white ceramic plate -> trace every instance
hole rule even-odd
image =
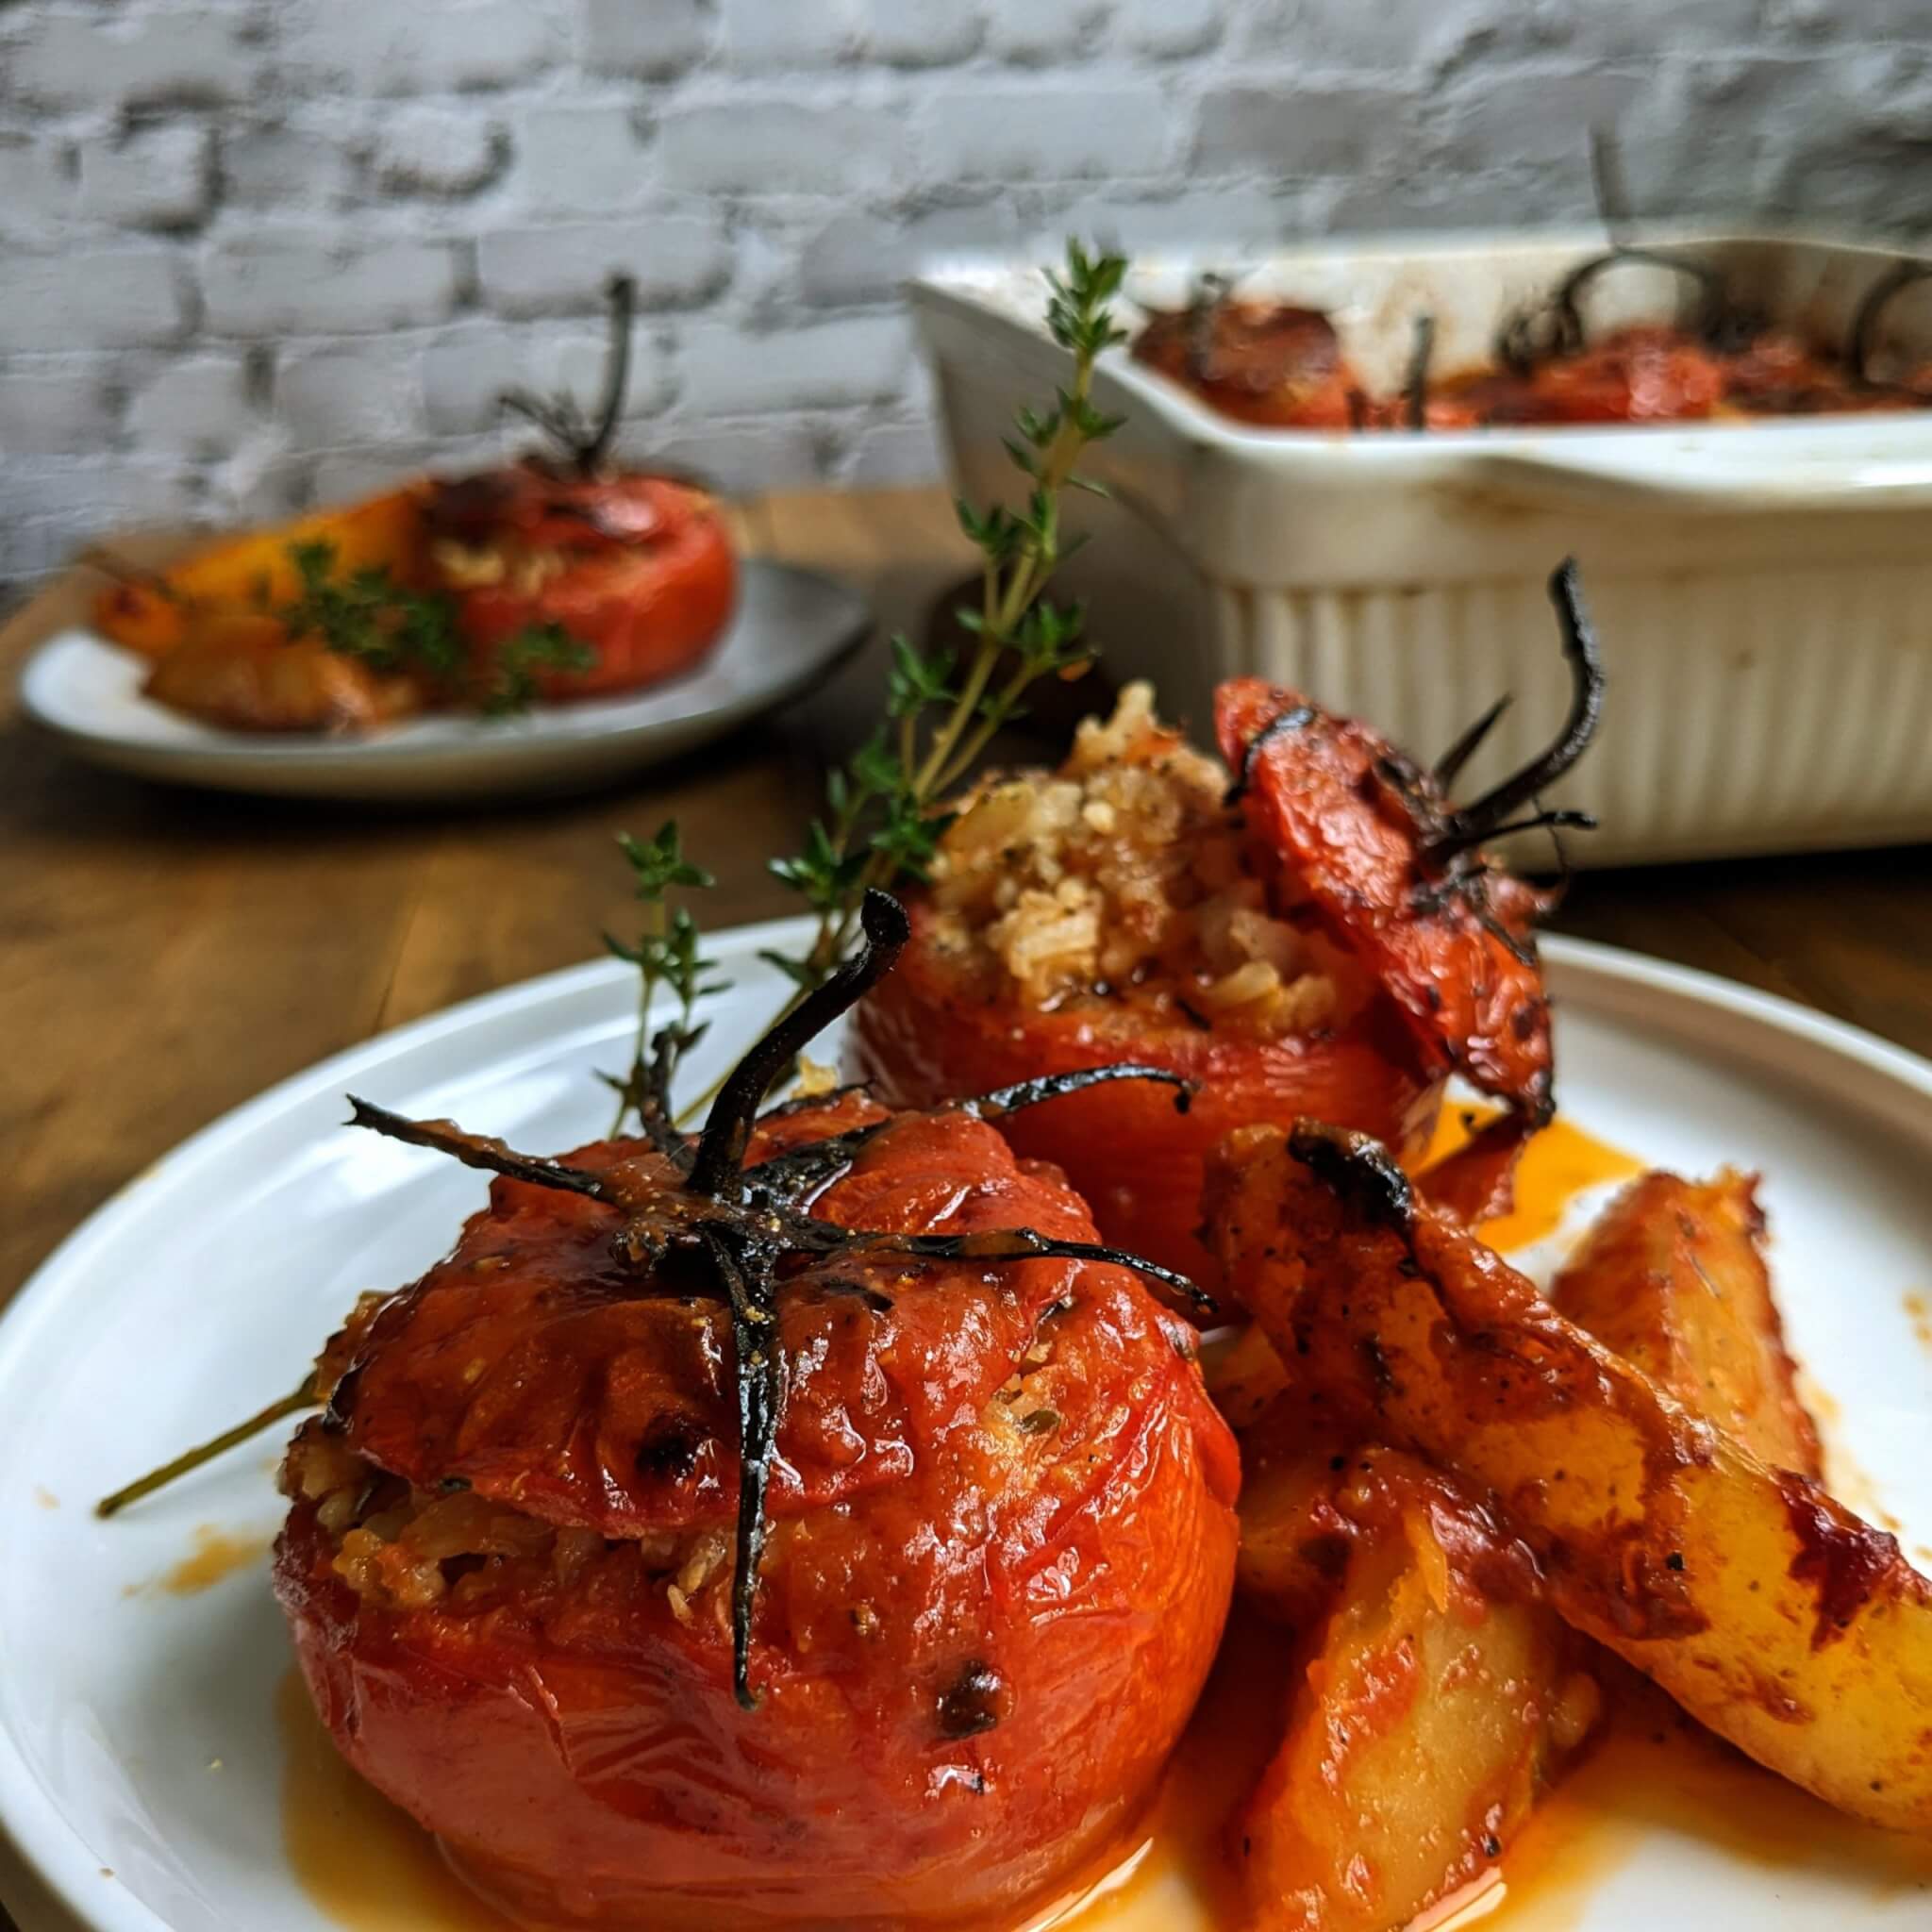
[[[561,791],[591,786],[707,742],[805,690],[861,641],[872,621],[864,598],[845,584],[788,565],[753,558],[741,565],[738,608],[719,648],[695,672],[634,695],[540,707],[504,720],[440,713],[365,738],[250,735],[208,726],[142,696],[143,660],[83,630],[65,631],[42,644],[24,668],[20,689],[24,711],[81,758],[147,778],[233,791],[348,800],[432,800]]]
[[[49,1258],[0,1327],[0,1821],[89,1932],[325,1932],[330,1923],[294,1882],[282,1854],[275,1697],[290,1652],[259,1560],[196,1597],[141,1589],[183,1557],[199,1524],[267,1541],[280,1513],[269,1473],[277,1440],[265,1439],[112,1524],[90,1514],[91,1499],[291,1386],[359,1290],[400,1284],[445,1251],[460,1217],[482,1202],[482,1177],[427,1154],[340,1127],[345,1089],[419,1115],[450,1115],[534,1149],[567,1148],[608,1125],[607,1101],[591,1070],[621,1064],[630,1032],[632,979],[606,961],[529,982],[382,1037],[288,1081],[199,1134],[129,1186]],[[1900,1518],[1907,1546],[1932,1544],[1932,1361],[1903,1300],[1932,1286],[1932,1066],[1859,1033],[1723,982],[1603,949],[1551,941],[1565,1114],[1589,1130],[1652,1161],[1701,1173],[1726,1161],[1761,1168],[1794,1349],[1827,1394],[1833,1452],[1864,1478],[1855,1501]],[[1744,1932],[1860,1932],[1927,1924],[1927,1893],[1876,1889],[1857,1868],[1824,1855],[1766,1871],[1687,1832],[1657,1824],[1565,1926]],[[707,1079],[768,1017],[782,989],[756,950],[797,940],[791,925],[741,930],[712,947],[738,990],[719,1000],[695,1079]]]

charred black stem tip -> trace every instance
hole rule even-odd
[[[1093,1068],[1040,1076],[993,1091],[957,1104],[961,1110],[988,1121],[1092,1087],[1122,1081],[1146,1081],[1173,1087],[1175,1112],[1187,1114],[1200,1083],[1167,1069],[1136,1062],[1116,1062]]]
[[[1397,1161],[1382,1143],[1363,1133],[1304,1118],[1296,1122],[1289,1140],[1290,1152],[1351,1209],[1367,1222],[1407,1234],[1414,1222],[1414,1198],[1411,1184]]]
[[[1903,257],[1874,282],[1858,305],[1851,326],[1846,358],[1856,387],[1868,391],[1885,388],[1871,373],[1871,362],[1878,323],[1892,301],[1905,288],[1932,277],[1932,260]]]
[[[860,923],[864,935],[874,945],[896,950],[904,946],[910,938],[910,922],[905,907],[892,895],[877,888],[868,888],[861,905]]]
[[[1442,754],[1433,768],[1431,775],[1440,791],[1446,794],[1469,760],[1480,747],[1490,732],[1513,701],[1513,693],[1506,693],[1478,717]]]
[[[541,1186],[604,1199],[605,1185],[598,1174],[541,1158],[523,1155],[497,1140],[464,1133],[449,1122],[414,1120],[351,1094],[346,1096],[353,1111],[344,1124],[368,1129],[387,1138],[446,1155],[470,1167]]]
[[[1405,421],[1409,430],[1420,431],[1426,427],[1426,409],[1430,367],[1434,350],[1436,325],[1433,315],[1424,313],[1415,319],[1411,356],[1404,385]]]
[[[860,926],[866,944],[783,1013],[774,1025],[747,1050],[726,1079],[711,1109],[699,1142],[689,1183],[692,1192],[716,1198],[740,1172],[757,1115],[768,1091],[806,1045],[864,995],[891,967],[911,933],[907,909],[891,895],[875,888],[868,890],[860,907]]]
[[[1582,597],[1574,558],[1564,559],[1549,579],[1549,593],[1557,611],[1573,681],[1571,708],[1559,736],[1530,763],[1470,805],[1449,815],[1425,849],[1430,858],[1439,864],[1499,833],[1513,813],[1574,767],[1593,738],[1600,722],[1606,681],[1598,642]]]

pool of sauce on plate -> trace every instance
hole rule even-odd
[[[229,1575],[262,1559],[268,1545],[258,1537],[236,1537],[206,1524],[193,1530],[193,1550],[163,1574],[158,1580],[161,1589],[174,1595],[195,1595],[225,1580]]]
[[[209,1524],[195,1528],[192,1551],[163,1573],[143,1584],[128,1584],[123,1593],[131,1597],[156,1591],[176,1596],[192,1596],[208,1591],[233,1574],[262,1560],[268,1552],[268,1541],[260,1536],[234,1536]]]
[[[1580,1924],[1597,1889],[1643,1843],[1664,1833],[1709,1846],[1762,1874],[1805,1872],[1838,1881],[1851,1895],[1883,1899],[1923,1891],[1932,1903],[1932,1846],[1847,1821],[1709,1737],[1641,1680],[1620,1671],[1606,1724],[1579,1762],[1542,1802],[1496,1871],[1419,1921],[1415,1931],[1565,1932]],[[1238,1610],[1208,1687],[1149,1818],[1128,1841],[1051,1904],[1033,1910],[1014,1932],[1234,1932],[1241,1924],[1237,1874],[1225,1851],[1227,1820],[1260,1773],[1276,1737],[1293,1662],[1284,1632]],[[509,1924],[469,1892],[444,1863],[432,1840],[348,1770],[315,1716],[298,1674],[291,1669],[277,1695],[284,1751],[283,1840],[290,1864],[310,1903],[346,1932],[509,1932]]]
[[[1644,1171],[1643,1161],[1600,1139],[1561,1115],[1526,1141],[1514,1176],[1514,1203],[1510,1212],[1479,1224],[1483,1241],[1500,1252],[1508,1253],[1546,1239],[1557,1231],[1571,1202],[1585,1190],[1607,1183],[1633,1178]],[[1497,1116],[1499,1109],[1467,1106],[1444,1108],[1419,1167],[1433,1163],[1464,1144],[1474,1130]]]
[[[319,1911],[348,1932],[508,1932],[509,1924],[469,1891],[444,1863],[432,1838],[356,1774],[341,1757],[314,1711],[299,1672],[291,1667],[277,1691],[277,1720],[283,1745],[282,1831],[285,1857],[304,1892]]]
[[[1662,1695],[1621,1669],[1607,1719],[1581,1759],[1543,1801],[1496,1870],[1428,1913],[1411,1931],[1563,1932],[1579,1924],[1597,1889],[1645,1841],[1666,1832],[1713,1847],[1759,1871],[1818,1873],[1874,1898],[1932,1890],[1932,1847],[1855,1824],[1748,1761],[1683,1717]],[[1239,1875],[1226,1852],[1227,1822],[1259,1774],[1278,1736],[1295,1659],[1286,1633],[1237,1608],[1207,1690],[1147,1820],[1124,1843],[1018,1924],[1013,1932],[1233,1932],[1241,1924]],[[283,1838],[290,1865],[312,1903],[345,1932],[506,1932],[509,1924],[469,1892],[442,1860],[432,1839],[360,1780],[338,1757],[292,1669],[278,1696],[284,1748]],[[1483,1226],[1484,1239],[1505,1252],[1547,1238],[1581,1191],[1641,1173],[1640,1160],[1561,1118],[1529,1141],[1517,1174],[1513,1211]],[[1455,1108],[1440,1120],[1429,1158],[1453,1151],[1490,1113]]]

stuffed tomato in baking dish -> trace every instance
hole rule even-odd
[[[924,891],[909,902],[914,934],[896,973],[854,1017],[851,1068],[888,1105],[931,1106],[984,1087],[1129,1059],[1173,1071],[1196,1087],[1185,1111],[1158,1090],[1110,1087],[1065,1095],[1004,1124],[1017,1150],[1064,1169],[1108,1239],[1210,1282],[1217,1272],[1198,1235],[1204,1157],[1235,1127],[1306,1116],[1351,1125],[1414,1158],[1424,1149],[1451,1074],[1506,1103],[1505,1111],[1438,1181],[1438,1199],[1471,1214],[1487,1207],[1524,1135],[1551,1111],[1551,1030],[1532,931],[1552,899],[1486,856],[1483,841],[1526,824],[1588,824],[1577,813],[1537,814],[1534,798],[1587,748],[1600,713],[1603,675],[1570,566],[1552,582],[1575,692],[1562,733],[1532,765],[1458,810],[1448,792],[1500,706],[1467,731],[1427,770],[1367,727],[1257,678],[1234,679],[1219,689],[1214,726],[1224,764],[1191,748],[1155,714],[1151,686],[1128,686],[1110,720],[1084,723],[1062,767],[991,775],[958,802]]]

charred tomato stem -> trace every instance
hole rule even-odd
[[[599,1175],[552,1160],[519,1153],[498,1139],[468,1133],[450,1121],[419,1121],[396,1113],[353,1095],[347,1096],[353,1112],[346,1124],[366,1128],[389,1138],[445,1154],[466,1165],[539,1186],[578,1193],[601,1200],[610,1200],[610,1193]]]
[[[1426,409],[1429,376],[1435,343],[1436,325],[1434,315],[1424,313],[1416,317],[1413,326],[1413,342],[1403,389],[1405,423],[1411,431],[1423,431],[1426,426]]]
[[[1134,1062],[1121,1062],[1093,1068],[1036,1077],[955,1104],[958,1110],[989,1122],[1061,1096],[1116,1081],[1136,1080],[1168,1085],[1175,1090],[1174,1103],[1176,1113],[1187,1113],[1199,1085],[1168,1070]]]
[[[1897,261],[1871,286],[1857,307],[1849,334],[1845,358],[1855,387],[1869,391],[1897,387],[1881,382],[1870,373],[1877,325],[1895,297],[1910,285],[1932,277],[1932,260],[1905,258]]]
[[[578,471],[589,475],[607,458],[620,421],[628,387],[636,283],[628,274],[613,275],[606,288],[610,314],[604,391],[597,420],[588,443],[576,456]]]
[[[1457,737],[1442,754],[1431,771],[1431,776],[1438,789],[1444,792],[1453,785],[1469,760],[1486,740],[1490,732],[1513,702],[1513,694],[1507,693],[1498,699]]]
[[[860,949],[788,1011],[741,1059],[721,1090],[707,1121],[690,1179],[692,1191],[719,1196],[739,1174],[759,1107],[770,1088],[818,1033],[851,1008],[891,967],[909,937],[910,926],[904,908],[888,893],[870,888],[861,906],[860,922],[864,942]]]
[[[612,275],[606,285],[609,327],[603,391],[595,423],[586,424],[574,398],[566,393],[546,399],[520,390],[502,391],[498,406],[525,416],[555,442],[571,469],[583,477],[594,475],[608,458],[621,417],[628,385],[631,326],[635,307],[635,278],[621,273]]]
[[[1698,286],[1699,303],[1691,329],[1700,341],[1715,350],[1733,346],[1755,328],[1755,319],[1743,315],[1729,304],[1721,272],[1709,263],[1638,246],[1620,244],[1574,267],[1554,291],[1545,306],[1518,311],[1506,322],[1496,340],[1496,358],[1517,376],[1529,376],[1540,362],[1577,355],[1587,346],[1588,333],[1579,299],[1601,275],[1613,267],[1635,262],[1687,276]]]
[[[949,1105],[947,1109],[990,1122],[1055,1098],[1121,1080],[1143,1080],[1174,1086],[1175,1111],[1186,1114],[1196,1091],[1195,1083],[1162,1068],[1124,1062],[1035,1078]],[[882,1121],[779,1155],[750,1171],[759,1186],[778,1185],[793,1191],[804,1186],[824,1184],[843,1169],[889,1124]],[[800,1103],[783,1103],[760,1118],[781,1117]],[[841,1087],[840,1094],[855,1090]]]
[[[1213,365],[1214,327],[1217,315],[1232,294],[1236,278],[1217,271],[1202,272],[1191,291],[1186,315],[1188,342],[1187,362],[1189,373],[1197,380],[1208,379]]]
[[[755,1710],[759,1700],[750,1682],[750,1658],[758,1574],[769,1525],[766,1507],[777,1430],[784,1407],[785,1371],[771,1274],[776,1257],[769,1251],[742,1252],[724,1231],[707,1228],[703,1239],[718,1277],[727,1291],[734,1337],[740,1435],[740,1472],[732,1596],[733,1687],[740,1707]]]
[[[1439,864],[1495,835],[1513,813],[1570,770],[1589,745],[1600,723],[1606,680],[1598,644],[1582,600],[1574,559],[1566,559],[1552,576],[1549,589],[1561,624],[1564,651],[1572,671],[1573,693],[1569,714],[1558,736],[1541,755],[1471,805],[1448,815],[1424,849],[1430,860]]]
[[[844,1249],[860,1248],[870,1254],[900,1255],[911,1258],[1001,1263],[1034,1258],[1067,1258],[1126,1267],[1174,1291],[1195,1309],[1207,1315],[1218,1312],[1218,1303],[1186,1275],[1129,1253],[1099,1244],[1047,1237],[1031,1228],[1022,1227],[958,1236],[854,1233]]]

